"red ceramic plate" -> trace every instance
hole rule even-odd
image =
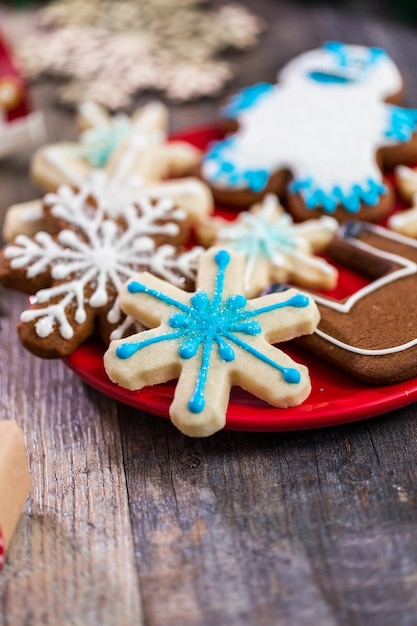
[[[236,388],[232,390],[227,416],[226,428],[233,430],[250,431],[284,431],[317,428],[351,422],[379,415],[407,405],[417,400],[417,378],[393,385],[377,387],[368,385],[357,380],[297,346],[284,344],[283,349],[291,355],[297,362],[305,364],[309,369],[312,382],[312,393],[302,405],[288,409],[278,409],[270,406],[248,393]],[[98,340],[92,339],[76,350],[65,362],[85,382],[112,398],[141,410],[163,417],[169,417],[169,409],[175,389],[175,382],[145,388],[135,392],[129,391],[111,382],[105,372],[102,359],[105,348]],[[364,283],[361,277],[340,267],[340,278],[338,288],[330,296],[341,298],[357,290]],[[201,148],[205,147],[209,141],[220,138],[220,133],[212,127],[188,131],[176,136]]]

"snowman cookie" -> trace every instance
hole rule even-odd
[[[247,88],[230,99],[223,112],[224,116],[236,123],[237,131],[209,148],[201,163],[202,178],[209,182],[219,201],[247,207],[270,191],[287,196],[288,208],[295,218],[302,220],[325,214],[334,216],[340,222],[354,218],[377,222],[392,209],[393,193],[383,174],[383,169],[417,160],[417,110],[397,107],[403,91],[403,81],[398,68],[383,49],[329,42],[319,49],[304,53],[287,64],[279,74],[277,84],[263,83]]]

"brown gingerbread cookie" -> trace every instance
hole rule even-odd
[[[40,231],[31,238],[21,234],[0,252],[0,281],[3,285],[32,294],[29,308],[22,313],[18,331],[23,345],[37,356],[55,358],[69,355],[97,329],[106,343],[111,338],[119,338],[132,329],[132,322],[120,310],[118,292],[124,282],[135,272],[146,270],[182,288],[193,288],[199,248],[181,252],[173,245],[181,239],[181,224],[187,215],[166,198],[154,200],[144,197],[141,202],[121,207],[117,217],[111,217],[95,196],[63,186],[57,194],[49,194],[45,200],[46,223],[50,226],[50,232]]]
[[[211,186],[218,200],[242,207],[249,206],[270,191],[285,196],[289,212],[299,221],[324,215],[333,215],[340,223],[353,218],[376,222],[388,214],[393,205],[393,193],[383,174],[384,169],[402,163],[409,163],[417,159],[417,111],[400,108],[392,104],[400,99],[403,89],[402,75],[387,53],[381,49],[330,42],[319,49],[304,53],[287,64],[279,74],[277,85],[262,83],[248,88],[233,97],[224,109],[224,115],[237,121],[237,131],[209,148],[201,164],[201,175]]]
[[[372,384],[391,384],[417,376],[417,244],[415,240],[376,225],[356,221],[344,224],[330,246],[329,253],[333,259],[365,276],[370,282],[340,302],[315,293],[314,298],[321,314],[321,320],[315,333],[311,337],[300,339],[300,343],[319,356],[342,368],[352,375]]]

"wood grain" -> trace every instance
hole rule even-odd
[[[16,419],[25,431],[33,488],[0,577],[0,626],[121,625],[173,626],[222,624],[241,626],[414,626],[417,622],[417,436],[416,408],[412,405],[376,419],[314,432],[260,434],[221,432],[206,440],[187,440],[166,420],[123,406],[85,386],[62,362],[36,359],[21,349],[14,329],[26,297],[0,290],[0,419]],[[260,80],[273,80],[277,69],[292,56],[327,39],[341,39],[386,47],[401,67],[408,84],[407,104],[417,104],[416,66],[417,32],[382,15],[354,11],[344,4],[303,5],[267,0],[245,2],[265,17],[268,27],[261,45],[239,60],[242,69],[227,91]],[[13,203],[33,199],[39,192],[26,180],[30,154],[23,154],[0,164],[0,211]],[[45,110],[50,140],[74,137],[72,114],[53,105],[54,84],[43,83],[33,90],[37,105]],[[206,100],[181,106],[170,104],[172,130],[213,120],[220,100]]]

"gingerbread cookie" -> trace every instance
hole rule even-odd
[[[132,202],[145,192],[156,198],[169,197],[182,206],[197,219],[213,210],[212,194],[207,186],[195,177],[186,176],[199,159],[200,151],[183,141],[167,141],[167,110],[162,104],[155,102],[142,107],[130,118],[123,115],[110,116],[105,110],[90,102],[81,108],[80,123],[83,130],[78,143],[59,143],[41,148],[33,157],[31,171],[32,177],[39,186],[47,191],[54,191],[63,184],[80,188],[100,171],[103,179],[107,179],[106,187],[113,198],[119,196],[124,198],[128,195]],[[41,200],[10,206],[6,215],[3,230],[4,240],[9,241],[18,234],[32,235],[44,227]]]
[[[171,243],[177,243],[181,235],[181,227],[187,216],[168,199],[150,200],[145,197],[138,203],[121,207],[116,218],[111,217],[95,196],[61,186],[57,194],[48,194],[45,199],[46,222],[50,227],[50,232],[39,231],[32,239],[22,234],[0,252],[0,281],[3,285],[33,294],[29,309],[22,313],[18,331],[23,345],[34,354],[46,358],[66,357],[92,334],[96,326],[104,340],[108,342],[110,336],[119,337],[132,326],[132,320],[127,320],[119,308],[118,292],[123,283],[135,272],[148,270],[183,287],[193,288],[196,262],[200,249],[180,253]]]
[[[299,341],[319,356],[345,370],[350,374],[372,384],[388,385],[417,376],[417,293],[415,288],[417,283],[417,241],[382,227],[363,222],[351,222],[344,225],[330,247],[329,253],[336,261],[357,271],[369,279],[369,283],[340,302],[320,295],[313,295],[321,314],[321,321],[314,335]]]
[[[219,201],[246,207],[269,192],[287,195],[288,209],[298,221],[329,213],[342,222],[353,217],[376,222],[388,213],[393,204],[393,191],[383,177],[382,168],[415,161],[417,157],[417,111],[400,108],[391,103],[399,100],[403,90],[402,76],[388,54],[380,49],[333,42],[294,58],[279,74],[277,84],[259,84],[242,91],[231,99],[224,111],[225,116],[237,122],[237,132],[210,147],[201,164],[202,176],[211,186]]]
[[[417,237],[417,170],[404,166],[398,166],[395,171],[397,187],[402,197],[413,206],[405,211],[399,211],[390,216],[387,223],[388,227],[395,231],[411,237]]]
[[[204,246],[214,245],[237,250],[245,257],[244,288],[245,295],[252,297],[258,294],[274,282],[290,282],[298,286],[317,289],[331,289],[336,286],[338,274],[337,270],[323,259],[313,255],[314,252],[323,251],[330,242],[338,226],[336,220],[327,216],[297,224],[293,222],[291,216],[285,213],[276,196],[269,193],[260,203],[253,206],[249,211],[241,212],[233,222],[218,217],[208,218],[200,225],[198,232],[199,240]]]
[[[283,294],[275,294],[247,301],[242,294],[244,259],[239,253],[212,248],[200,256],[196,292],[188,294],[146,273],[133,278],[123,287],[120,296],[122,309],[151,329],[120,341],[113,341],[104,357],[105,368],[111,380],[129,389],[136,389],[178,378],[174,399],[169,411],[172,421],[184,433],[191,436],[207,436],[224,427],[231,386],[238,385],[276,407],[287,407],[299,404],[309,395],[311,386],[307,369],[270,344],[289,340],[301,334],[313,332],[318,322],[317,308],[312,300],[293,289]]]

